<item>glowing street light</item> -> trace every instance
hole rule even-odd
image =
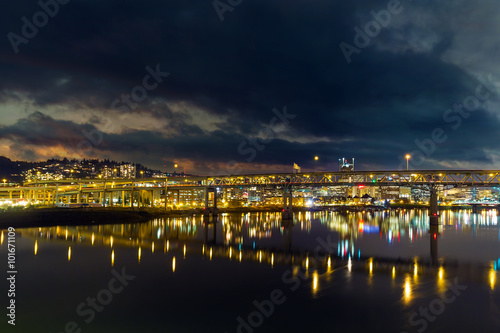
[[[141,177],[142,178],[143,178],[144,172],[143,170],[140,171]]]
[[[316,165],[319,158],[320,157],[316,156],[314,157],[315,165],[315,173],[317,170],[316,169]]]
[[[406,157],[407,163],[407,172],[409,169],[409,160],[411,157],[411,155],[410,154],[406,154],[405,159]]]
[[[4,187],[5,185],[6,187],[6,182],[7,180],[6,179],[2,179]]]

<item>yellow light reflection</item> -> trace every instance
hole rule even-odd
[[[232,249],[230,246],[229,253],[229,257],[231,260],[232,254]]]
[[[176,260],[175,255],[172,260],[172,271],[175,272],[176,268]]]
[[[373,272],[373,259],[370,259],[369,266],[369,273],[372,274]]]
[[[67,241],[68,235],[68,230],[66,230],[65,233],[65,238]]]
[[[204,256],[205,252],[205,245],[203,245],[202,248],[202,253]]]
[[[184,245],[183,252],[184,259],[186,257],[186,253],[187,249],[186,245]]]
[[[4,238],[4,234],[2,230],[0,238],[0,245],[3,245]]]
[[[490,270],[489,278],[490,286],[492,290],[494,290],[496,282],[496,271],[493,269]]]
[[[169,250],[169,241],[167,240],[165,247],[166,252],[170,251]]]
[[[111,266],[114,266],[114,262],[115,258],[114,250],[112,250],[111,259]]]
[[[392,271],[392,276],[394,279],[396,275],[396,271],[395,266],[393,266]]]
[[[327,266],[329,270],[331,267],[331,257],[328,257]]]
[[[444,280],[445,271],[444,273],[444,268],[441,266],[438,271],[438,275],[437,288],[440,293],[446,292],[447,288],[445,278]]]
[[[113,247],[113,244],[114,240],[112,235],[110,238],[110,246]]]
[[[259,262],[262,262],[262,253],[263,252],[259,251]]]
[[[239,260],[241,263],[242,259],[242,253],[240,250],[239,255]]]
[[[72,260],[71,259],[71,247],[69,247],[68,250],[68,261]]]
[[[407,276],[405,279],[404,289],[403,296],[403,300],[405,304],[407,304],[411,301],[412,297],[411,282],[410,276]]]
[[[417,276],[418,272],[418,267],[417,263],[415,263],[414,268],[414,276]]]
[[[352,269],[352,262],[350,256],[348,260],[348,266],[347,264],[348,270],[350,273]]]
[[[271,257],[271,265],[273,268],[274,262],[274,254],[272,254]]]
[[[138,249],[138,260],[139,264],[141,260],[141,251],[142,253],[141,248],[140,246]]]
[[[213,250],[214,249],[210,248],[210,260],[212,260],[212,256]]]
[[[153,254],[155,250],[155,245],[153,241],[152,243],[152,247],[151,250]]]
[[[307,257],[305,261],[305,268],[308,269],[309,267],[309,258]]]
[[[94,244],[95,238],[95,234],[93,233],[92,232],[91,243],[93,246]]]
[[[318,275],[317,271],[314,271],[313,274],[313,284],[312,282],[313,295],[315,295],[317,293],[318,289]]]

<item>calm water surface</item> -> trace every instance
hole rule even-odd
[[[426,210],[400,210],[389,212],[339,214],[330,212],[295,213],[293,223],[283,223],[279,213],[221,214],[215,229],[200,216],[154,220],[140,224],[16,229],[16,327],[8,325],[4,309],[0,332],[148,332],[364,332],[368,331],[399,332],[467,332],[471,331],[498,332],[500,328],[500,297],[497,272],[500,262],[500,232],[495,209],[474,215],[469,211],[443,212],[438,228],[429,228]],[[4,229],[0,248],[2,261],[2,308],[7,308],[7,233]]]

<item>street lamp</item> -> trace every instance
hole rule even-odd
[[[178,168],[178,164],[174,164],[174,174],[176,171],[177,166]]]
[[[319,157],[317,156],[314,157],[315,165],[315,173],[317,170],[316,169],[316,165],[317,163],[316,162],[318,161]]]
[[[406,154],[405,159],[406,157],[407,163],[407,172],[409,169],[409,160],[411,157],[411,155],[410,154]]]
[[[144,172],[143,170],[140,171],[141,177],[142,178],[143,178]]]
[[[2,180],[4,185],[5,187],[6,185],[6,181],[8,180],[4,179]]]

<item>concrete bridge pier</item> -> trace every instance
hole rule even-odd
[[[434,186],[430,186],[430,190],[429,209],[430,225],[438,225],[439,221],[438,204],[438,199],[437,190]]]
[[[213,217],[217,216],[218,212],[217,203],[217,189],[214,187],[207,187],[205,193],[205,198],[204,217],[209,217],[211,213]],[[213,204],[214,205],[210,206],[209,194],[213,192]]]
[[[282,217],[282,221],[286,220],[290,220],[293,219],[293,196],[292,189],[290,188],[285,188],[283,191],[283,202]]]

